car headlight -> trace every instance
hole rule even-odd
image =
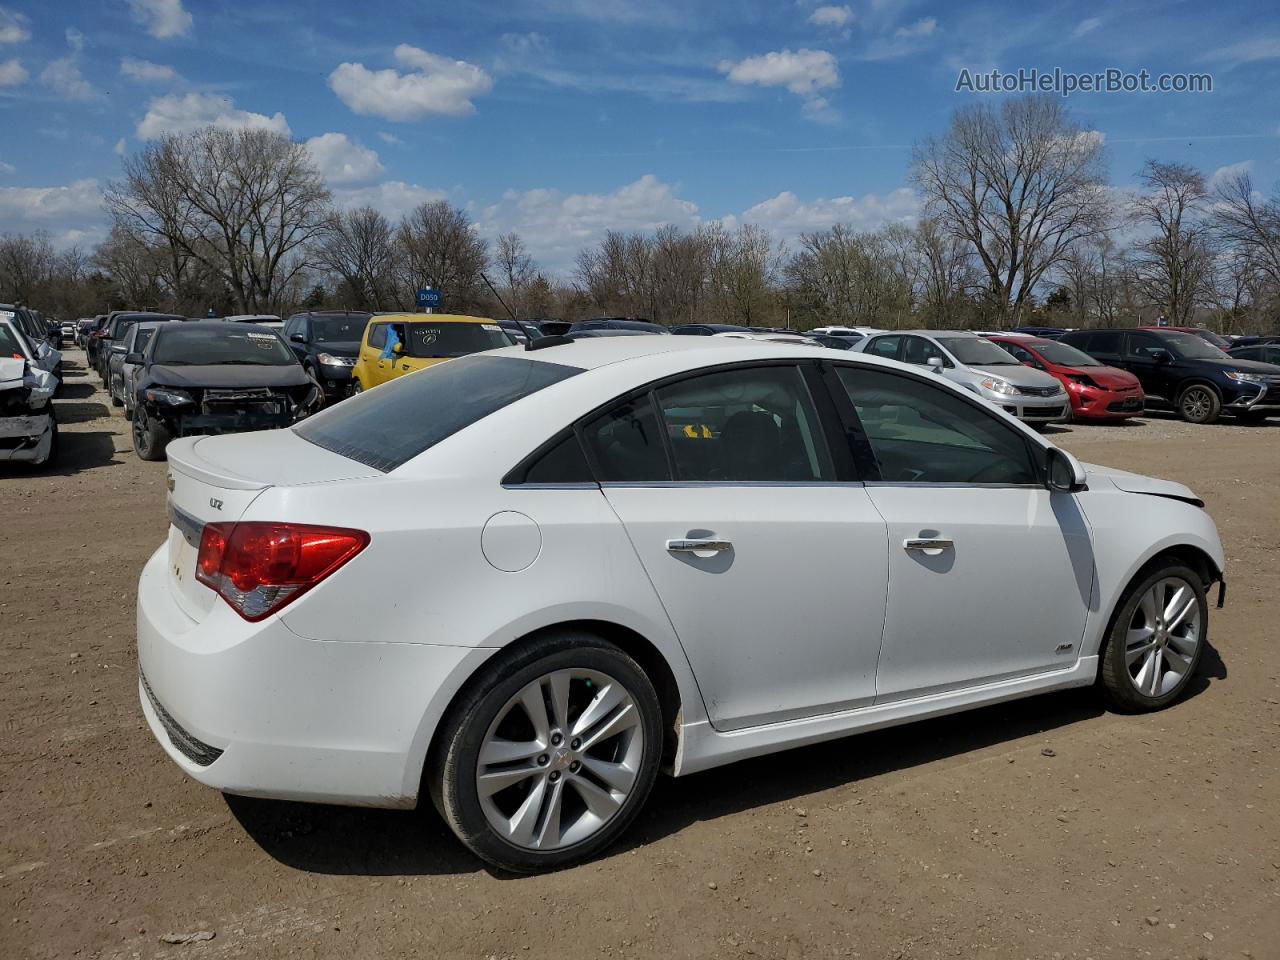
[[[1230,379],[1241,382],[1254,383],[1260,383],[1264,382],[1264,378],[1261,374],[1246,373],[1235,371],[1227,371],[1225,375]]]
[[[980,383],[983,388],[1002,395],[1012,395],[1017,392],[1017,388],[1012,384],[1007,381],[993,377],[989,377],[983,379]]]
[[[322,364],[332,366],[350,366],[354,365],[354,358],[340,357],[324,353],[317,354],[318,361]]]
[[[160,387],[155,387],[146,389],[145,394],[146,399],[158,403],[175,406],[194,403],[194,398],[187,392],[176,388]]]

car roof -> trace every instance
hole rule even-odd
[[[491,318],[466,315],[403,313],[378,315],[378,322],[388,321],[414,323],[461,323],[484,324],[492,325],[499,322]]]

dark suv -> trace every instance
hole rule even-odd
[[[1139,377],[1148,407],[1174,409],[1186,422],[1211,424],[1224,410],[1241,419],[1260,419],[1280,413],[1280,366],[1231,357],[1198,335],[1179,331],[1132,329],[1099,329],[1068,332],[1059,341],[1082,350],[1106,364],[1124,369]]]
[[[350,394],[352,386],[352,371],[358,355],[362,338],[371,314],[367,312],[336,310],[325,310],[294,314],[286,321],[283,331],[285,339],[304,367],[321,385],[327,400],[341,399]]]

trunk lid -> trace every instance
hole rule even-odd
[[[196,579],[196,563],[201,536],[205,524],[238,522],[262,492],[273,486],[293,486],[379,475],[377,471],[305,441],[288,429],[219,436],[179,438],[168,445],[169,487],[168,581],[172,595],[189,617],[202,622],[218,599],[216,594]]]

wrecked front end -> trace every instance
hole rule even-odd
[[[148,416],[157,419],[172,437],[232,433],[283,428],[292,425],[318,409],[322,400],[319,388],[313,381],[295,386],[229,387],[178,387],[155,385],[145,389],[139,399],[146,404]]]
[[[0,462],[7,461],[25,462],[40,465],[49,461],[55,449],[57,428],[50,400],[59,382],[53,375],[16,358],[0,358]]]

